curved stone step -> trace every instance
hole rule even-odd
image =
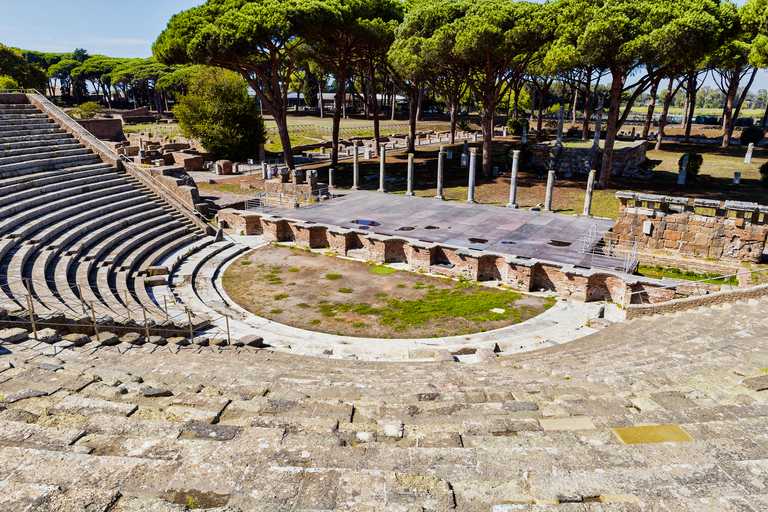
[[[76,149],[60,149],[53,147],[43,148],[48,150],[29,154],[25,154],[0,158],[0,173],[4,173],[19,169],[31,167],[42,167],[46,165],[50,162],[62,161],[63,159],[85,155],[93,155],[92,151],[81,144],[76,144]]]

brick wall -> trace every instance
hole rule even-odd
[[[218,219],[239,232],[250,234],[263,233],[265,240],[270,242],[293,241],[301,248],[329,247],[333,253],[381,263],[406,262],[412,271],[422,271],[479,281],[497,281],[506,286],[523,291],[542,289],[581,301],[610,300],[626,306],[629,302],[655,302],[674,298],[674,290],[663,290],[661,281],[622,274],[579,268],[568,265],[438,244],[319,224],[311,224],[262,214],[225,208],[218,213]],[[631,291],[643,291],[642,295],[629,296]]]

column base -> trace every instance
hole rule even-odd
[[[436,199],[441,200],[445,200],[444,196],[440,195],[436,195],[435,198]]]
[[[518,207],[517,203],[508,203],[506,206],[506,208],[518,209]]]
[[[358,190],[361,190],[361,187],[357,186],[353,186],[349,189],[354,191]]]
[[[386,189],[377,189],[377,192],[385,193],[387,192]]]
[[[469,203],[475,204],[476,203],[473,199],[469,199],[464,202]]]
[[[413,196],[415,195],[411,192],[407,192],[403,195],[408,196]]]

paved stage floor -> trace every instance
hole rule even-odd
[[[579,253],[579,238],[596,224],[599,235],[610,229],[615,224],[612,219],[593,218],[458,202],[365,191],[352,191],[332,200],[293,210],[281,208],[266,208],[265,213],[292,219],[315,222],[388,235],[399,236],[431,242],[589,267],[612,268],[621,265],[622,259],[601,257],[599,263],[591,255]],[[379,225],[356,224],[352,221],[373,221]]]

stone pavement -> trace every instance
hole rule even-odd
[[[248,347],[192,347],[120,344],[110,348],[90,342],[77,349],[17,340],[0,346],[0,510],[175,511],[227,507],[231,511],[333,510],[638,511],[763,511],[768,507],[768,344],[765,325],[768,302],[761,301],[622,322],[569,344],[487,360],[481,364],[360,362],[301,356]]]
[[[546,212],[507,208],[451,201],[441,201],[428,198],[356,190],[329,201],[293,210],[277,208],[264,208],[265,212],[275,216],[364,230],[377,233],[500,253],[588,267],[592,266],[591,256],[579,252],[579,238],[596,224],[599,236],[613,227],[614,221],[609,219],[565,215]],[[353,221],[374,221],[377,225],[360,225]]]

